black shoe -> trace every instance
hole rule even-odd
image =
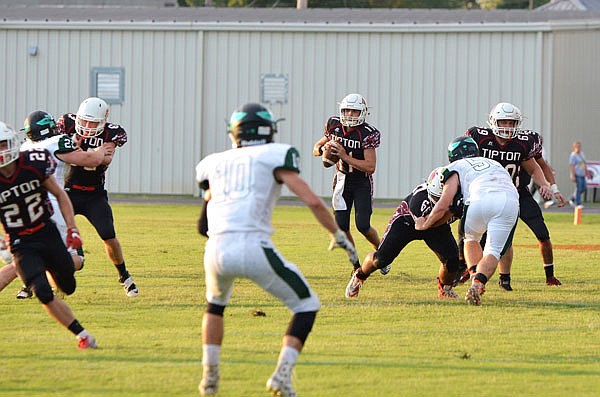
[[[504,279],[501,278],[498,282],[499,287],[504,290],[507,291],[513,291],[513,289],[511,286],[511,282],[510,278]]]
[[[33,297],[33,293],[30,287],[23,286],[22,287],[18,292],[16,296],[17,299],[28,299]]]
[[[139,292],[137,287],[133,280],[133,279],[129,274],[127,271],[123,276],[119,278],[119,281],[123,288],[127,296],[133,298],[138,296]]]

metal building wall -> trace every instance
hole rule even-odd
[[[325,119],[337,112],[337,101],[353,90],[365,95],[371,108],[370,122],[382,131],[375,182],[375,198],[398,198],[408,193],[412,186],[423,180],[432,168],[445,162],[447,142],[473,124],[484,125],[490,106],[504,99],[521,107],[527,117],[524,127],[544,131],[551,162],[555,163],[552,126],[564,121],[569,128],[577,121],[564,118],[560,110],[569,107],[552,104],[572,90],[567,80],[558,81],[564,69],[572,71],[584,94],[582,111],[590,109],[590,101],[598,96],[587,88],[599,86],[585,77],[597,68],[596,30],[583,35],[584,46],[571,45],[583,32],[561,32],[562,37],[553,41],[554,32],[541,28],[495,30],[490,27],[461,29],[440,26],[415,32],[407,28],[381,32],[310,29],[269,29],[198,26],[182,28],[145,29],[143,24],[125,28],[88,24],[65,30],[40,26],[0,29],[0,55],[4,60],[0,73],[0,118],[18,126],[32,109],[43,108],[57,115],[66,111],[75,111],[80,101],[90,94],[90,69],[95,66],[125,67],[125,104],[112,106],[111,120],[124,125],[131,141],[118,152],[108,174],[108,190],[114,193],[197,194],[193,167],[199,159],[209,153],[231,147],[225,133],[225,120],[238,104],[259,99],[260,73],[285,73],[289,75],[289,103],[271,106],[277,117],[284,117],[277,140],[295,145],[303,155],[303,175],[320,195],[330,196],[332,171],[323,169],[319,160],[311,157],[312,145],[321,135]],[[37,57],[27,55],[27,46],[35,43],[40,47]],[[582,60],[575,69],[569,66],[572,59]],[[589,113],[578,121],[588,127]]]
[[[585,31],[563,31],[555,32],[552,45],[552,61],[553,67],[552,92],[553,102],[550,115],[553,127],[552,146],[553,165],[555,169],[558,182],[567,200],[575,188],[569,177],[569,156],[572,150],[572,142],[579,139],[582,143],[582,149],[585,153],[588,160],[600,161],[600,40],[600,29]]]
[[[200,110],[202,106],[202,32],[169,30],[110,30],[91,26],[84,29],[59,30],[53,29],[0,29],[0,56],[3,60],[0,76],[0,118],[19,129],[28,113],[36,109],[45,109],[57,117],[66,112],[76,112],[80,102],[91,94],[90,75],[92,67],[123,67],[125,71],[125,99],[122,105],[112,105],[109,121],[123,125],[128,133],[129,142],[118,150],[108,172],[107,187],[111,193],[191,194],[194,190],[192,174],[201,144],[200,127]],[[37,56],[28,56],[27,48],[34,43],[39,47]]]
[[[337,102],[348,93],[356,91],[364,95],[371,107],[369,122],[382,130],[382,139],[375,178],[375,198],[398,198],[408,193],[414,185],[424,180],[431,169],[446,162],[446,143],[473,125],[484,125],[490,107],[501,100],[512,101],[536,115],[541,108],[542,78],[544,67],[541,61],[541,38],[536,32],[513,33],[451,33],[447,32],[417,33],[276,32],[220,31],[205,33],[204,106],[203,127],[205,131],[217,126],[219,133],[212,137],[205,135],[202,155],[227,148],[230,144],[224,135],[223,120],[238,103],[258,100],[260,73],[287,73],[289,77],[289,103],[272,107],[276,115],[287,119],[281,125],[278,141],[291,143],[299,149],[303,158],[303,174],[320,195],[330,196],[333,170],[324,170],[319,160],[311,156],[313,144],[322,135],[325,119],[338,112]],[[539,125],[541,120],[534,118],[529,121]]]

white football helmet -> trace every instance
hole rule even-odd
[[[21,135],[18,133],[11,127],[3,122],[0,122],[0,167],[3,167],[15,161],[19,158],[20,147],[22,143]]]
[[[104,129],[109,113],[109,105],[103,100],[96,97],[91,97],[86,99],[81,103],[77,112],[75,129],[77,134],[83,137],[94,137],[99,135]],[[99,123],[94,127],[86,127],[83,121]]]
[[[352,127],[357,126],[364,123],[367,115],[368,115],[368,109],[366,101],[364,97],[359,94],[354,93],[352,94],[348,94],[339,104],[339,108],[340,120],[343,126]],[[344,109],[348,109],[359,110],[360,112],[359,116],[355,117],[350,116],[346,116],[342,113]]]
[[[504,139],[511,139],[515,137],[520,130],[523,118],[520,109],[509,103],[501,102],[494,106],[490,112],[487,123],[495,135]],[[514,120],[515,122],[514,127],[498,127],[498,120]]]
[[[440,198],[442,194],[443,186],[442,180],[443,176],[444,167],[438,167],[432,170],[427,180],[427,190],[429,198],[432,202],[436,203]]]

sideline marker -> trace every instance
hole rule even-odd
[[[581,223],[582,209],[581,207],[577,206],[574,209],[574,225],[578,225]]]

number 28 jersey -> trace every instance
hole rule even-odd
[[[479,147],[479,152],[480,156],[492,159],[498,162],[508,171],[515,186],[520,186],[519,176],[522,162],[528,160],[536,155],[537,146],[533,136],[526,134],[518,133],[516,137],[508,141],[504,144],[500,144],[490,128],[472,127],[464,134],[473,138]]]
[[[105,175],[108,165],[102,165],[95,167],[84,167],[71,165],[68,170],[65,180],[65,190],[69,190],[74,185],[97,188],[99,190],[104,189]],[[125,130],[120,125],[107,123],[102,132],[98,136],[82,138],[78,136],[80,148],[84,151],[89,151],[101,146],[105,143],[112,142],[118,147],[123,146],[127,141],[127,135]],[[60,133],[72,136],[76,133],[75,128],[76,114],[69,113],[60,117],[57,121],[57,128]]]
[[[270,235],[274,231],[271,224],[272,212],[277,200],[281,194],[282,183],[275,179],[274,172],[279,169],[287,169],[300,173],[299,156],[298,151],[290,145],[277,143],[268,144],[231,149],[223,152],[212,154],[203,159],[196,167],[196,178],[202,189],[210,189],[211,197],[207,207],[208,223],[208,232],[209,236],[233,232],[262,232]]]
[[[54,173],[56,165],[49,152],[43,149],[28,150],[20,153],[15,172],[9,177],[0,176],[0,211],[5,232],[10,236],[11,241],[18,237],[19,233],[36,227],[48,222],[53,213],[52,205],[49,200],[47,191],[41,184]]]

